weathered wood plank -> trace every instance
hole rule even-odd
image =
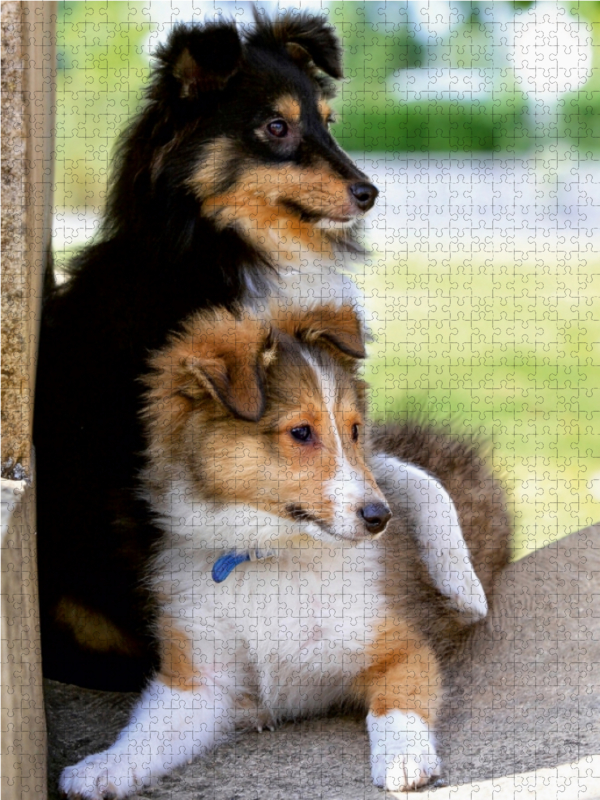
[[[46,798],[46,732],[43,703],[36,560],[35,487],[34,463],[31,439],[36,363],[43,277],[50,245],[55,61],[55,38],[56,2],[3,2],[1,6],[2,66],[1,88],[2,134],[2,340],[2,547],[1,558],[2,580],[2,653],[1,657],[2,701],[2,799]]]
[[[55,61],[55,2],[40,3],[3,2],[1,7],[2,49],[1,105],[2,115],[1,166],[2,194],[2,218],[1,235],[2,257],[2,397],[1,401],[2,439],[2,477],[18,480],[32,478],[31,451],[31,434],[38,335],[44,267],[49,253],[51,230],[51,214]]]
[[[27,797],[43,800],[46,796],[46,730],[43,699],[37,583],[35,528],[35,499],[32,487],[23,481],[10,481],[2,479],[1,614],[2,618],[1,693],[2,714],[1,751],[1,783],[3,800],[20,800]]]

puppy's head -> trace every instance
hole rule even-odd
[[[161,116],[147,134],[156,141],[151,159],[154,193],[168,195],[175,186],[196,198],[200,214],[211,219],[218,228],[234,227],[256,248],[267,255],[280,251],[281,241],[291,234],[309,247],[322,249],[323,239],[351,226],[372,207],[379,192],[336,143],[328,130],[334,116],[329,102],[334,93],[334,81],[342,77],[341,50],[332,28],[322,18],[293,12],[273,22],[255,13],[255,26],[242,36],[234,23],[176,26],[167,43],[159,48],[150,97]]]
[[[250,506],[272,521],[265,529],[272,541],[303,532],[323,540],[358,540],[380,534],[392,515],[364,459],[364,388],[356,373],[356,361],[364,356],[359,320],[351,308],[320,307],[303,314],[279,309],[267,321],[246,313],[237,319],[227,312],[202,313],[192,318],[178,337],[152,359],[145,413],[150,443],[150,466],[146,473],[160,493],[176,473],[183,477],[194,499],[223,506]]]

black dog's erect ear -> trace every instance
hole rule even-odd
[[[202,26],[176,25],[166,44],[157,49],[156,56],[162,64],[161,72],[170,81],[174,81],[178,88],[178,96],[182,98],[194,98],[206,91],[217,91],[223,89],[231,77],[238,71],[242,56],[242,44],[234,23],[210,23]]]
[[[255,6],[253,8],[256,26],[255,33],[249,36],[248,43],[258,46],[284,45],[291,57],[303,66],[311,59],[319,69],[335,79],[343,78],[341,48],[334,30],[323,17],[291,11],[278,20],[273,22],[262,16]]]

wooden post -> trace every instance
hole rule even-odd
[[[2,286],[2,557],[2,652],[1,656],[2,702],[2,797],[9,800],[46,797],[46,734],[43,704],[35,539],[35,469],[31,439],[35,375],[43,277],[50,246],[55,62],[55,27],[57,8],[56,2],[3,2],[1,8],[2,48],[2,222],[1,238],[3,257]]]

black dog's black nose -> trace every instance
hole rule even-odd
[[[366,211],[372,208],[379,193],[378,189],[372,184],[365,182],[359,182],[350,186],[350,191],[357,205],[362,211]]]
[[[362,518],[369,532],[374,533],[378,533],[384,530],[388,522],[392,516],[390,509],[383,503],[371,503],[358,510],[358,516]]]

